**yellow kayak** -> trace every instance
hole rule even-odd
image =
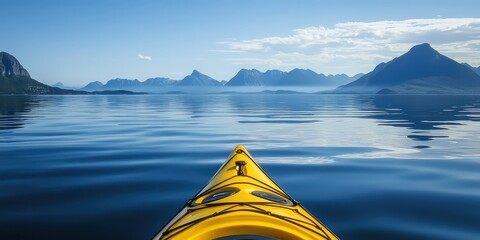
[[[277,185],[260,167],[243,146],[238,145],[230,156],[204,188],[199,191],[171,220],[153,239],[190,240],[238,240],[242,239],[263,240],[279,240],[338,239],[335,235]]]

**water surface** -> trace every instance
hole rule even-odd
[[[480,96],[384,96],[356,95],[217,93],[213,94],[172,94],[129,96],[0,96],[0,239],[150,239],[182,205],[206,183],[237,144],[243,144],[272,178],[342,239],[478,239],[480,216]]]

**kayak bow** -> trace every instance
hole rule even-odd
[[[332,240],[338,238],[277,185],[259,166],[243,146],[238,145],[230,156],[204,188],[199,191],[171,220],[153,239],[191,240],[237,240],[241,239],[264,240],[283,240],[326,239]]]

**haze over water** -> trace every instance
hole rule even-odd
[[[342,239],[475,239],[479,237],[480,207],[480,96],[384,96],[362,95],[216,93],[212,94],[172,94],[129,96],[0,96],[0,239],[149,239],[206,183],[237,144],[243,144],[276,182]]]

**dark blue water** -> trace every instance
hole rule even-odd
[[[0,239],[150,239],[182,205],[206,183],[237,144],[244,144],[271,177],[342,239],[480,239],[480,96],[388,96],[297,94],[231,94],[194,95],[176,94],[133,96],[0,96]]]

